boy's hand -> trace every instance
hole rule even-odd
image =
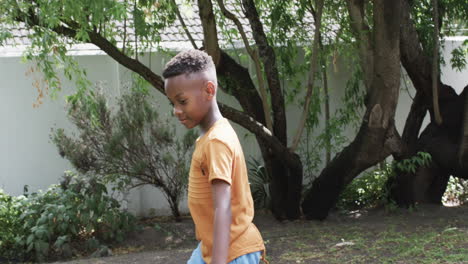
[[[212,193],[214,209],[214,224],[212,256],[212,264],[226,264],[229,250],[230,238],[231,214],[231,186],[227,182],[220,180],[212,180]]]

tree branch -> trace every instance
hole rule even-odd
[[[360,60],[360,64],[365,76],[364,82],[367,90],[369,93],[371,85],[373,76],[374,64],[374,58],[372,50],[373,50],[370,34],[369,26],[365,23],[364,18],[365,17],[364,8],[365,3],[364,0],[347,0],[348,11],[350,16],[351,23],[351,27],[358,41],[359,52]]]
[[[439,94],[438,90],[439,84],[439,75],[438,71],[439,63],[439,27],[438,0],[432,0],[433,6],[433,16],[434,28],[433,39],[434,43],[432,63],[432,84],[433,104],[435,120],[438,125],[441,125],[442,119],[440,112],[439,105],[438,93]]]
[[[242,25],[235,15],[228,11],[225,6],[222,0],[217,0],[222,12],[224,16],[233,21],[241,35],[245,47],[248,53],[254,62],[256,70],[256,74],[262,101],[263,109],[267,127],[270,131],[274,131],[273,130],[271,115],[271,109],[268,103],[268,95],[266,90],[263,76],[263,72],[261,69],[261,64],[258,53],[257,49],[251,49],[250,45]]]
[[[97,46],[107,54],[123,66],[133,71],[138,74],[150,83],[154,87],[163,94],[165,94],[164,87],[164,83],[161,77],[153,72],[150,69],[140,62],[131,58],[125,54],[96,31],[90,31],[88,33],[91,43]],[[292,161],[290,153],[282,142],[277,138],[262,124],[254,119],[250,115],[223,104],[219,103],[220,109],[223,115],[224,116],[240,125],[261,138],[270,144],[271,144],[272,148],[279,156],[283,156],[286,161]],[[68,21],[70,27],[62,26],[58,26],[52,29],[55,32],[63,36],[74,38],[76,37],[77,32],[74,28],[78,26],[76,23]],[[24,22],[31,26],[40,26],[37,17],[32,13],[26,20],[24,16],[18,16],[17,19],[20,22]],[[250,97],[255,99],[255,94]]]
[[[293,157],[295,154],[287,148],[285,146],[278,138],[271,134],[271,132],[263,125],[254,119],[250,116],[242,112],[221,103],[218,104],[223,115],[229,119],[241,125],[248,130],[254,134],[258,136],[266,142],[268,142],[276,156],[280,157],[286,162],[290,164],[294,164],[297,162]]]
[[[308,79],[306,96],[305,101],[304,108],[299,122],[297,131],[292,143],[291,150],[294,151],[298,147],[305,125],[307,117],[309,113],[310,104],[314,85],[315,75],[317,70],[318,60],[318,52],[320,40],[320,36],[321,20],[324,2],[323,0],[316,0],[317,12],[313,12],[317,15],[314,16],[315,28],[314,38],[312,50],[312,54],[310,63],[310,67]]]
[[[259,50],[259,54],[264,66],[267,80],[270,92],[273,114],[273,131],[275,135],[283,144],[287,145],[287,139],[285,107],[284,99],[278,72],[274,50],[269,44],[257,11],[255,4],[253,0],[242,0],[242,3],[245,10],[245,14],[249,21],[251,26],[254,38]]]
[[[180,11],[175,0],[172,0],[172,2],[174,6],[174,11],[176,14],[184,30],[192,45],[194,49],[198,49],[198,48],[192,36],[185,23],[183,18],[180,13]]]
[[[220,51],[218,42],[216,25],[215,18],[213,12],[212,4],[211,0],[198,0],[199,13],[200,19],[202,23],[204,38],[204,44],[206,52],[211,56],[216,66],[218,66],[220,59]]]
[[[424,53],[420,40],[413,21],[410,15],[410,6],[407,0],[402,0],[402,20],[400,30],[401,37],[400,39],[401,61],[411,80],[416,90],[424,93],[425,95],[430,96],[432,92],[431,89],[431,65],[429,60]]]
[[[124,28],[122,48],[122,53],[126,54],[125,53],[126,46],[127,30],[127,18],[125,15],[124,20],[123,28],[124,26]],[[126,11],[127,9],[127,0],[124,0],[124,4]],[[99,30],[99,33],[101,33],[101,30]]]

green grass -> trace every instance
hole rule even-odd
[[[384,216],[370,220],[332,221],[320,223],[315,222],[287,223],[278,233],[273,230],[263,234],[268,243],[271,263],[432,263],[468,263],[468,225],[465,213],[461,217],[425,216],[420,212],[407,212],[403,214]]]
[[[262,234],[267,248],[267,258],[271,264],[288,264],[292,263],[315,264],[321,263],[331,264],[354,263],[358,264],[379,263],[397,264],[430,263],[468,263],[468,206],[456,208],[447,208],[435,206],[419,206],[410,210],[396,209],[390,213],[384,210],[374,210],[364,213],[359,217],[344,214],[334,213],[323,222],[309,221],[302,220],[279,223],[268,213],[257,213],[255,223]],[[179,259],[186,259],[197,243],[194,238],[193,225],[189,218],[179,223],[169,221],[153,220],[145,222],[147,227],[154,231],[150,237],[146,236],[126,243],[131,246],[132,251],[122,245],[122,252],[132,252],[156,249],[150,244],[157,244],[158,252],[166,251],[171,258],[179,256]],[[104,259],[102,263],[115,263]],[[113,252],[119,252],[117,248]],[[147,233],[142,231],[141,235]]]

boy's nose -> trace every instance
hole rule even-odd
[[[174,107],[173,110],[173,114],[176,116],[178,116],[182,114],[182,112],[180,108],[176,107]]]

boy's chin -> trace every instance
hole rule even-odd
[[[198,125],[191,122],[185,122],[181,124],[184,126],[186,127],[184,128],[191,129],[197,126]]]

